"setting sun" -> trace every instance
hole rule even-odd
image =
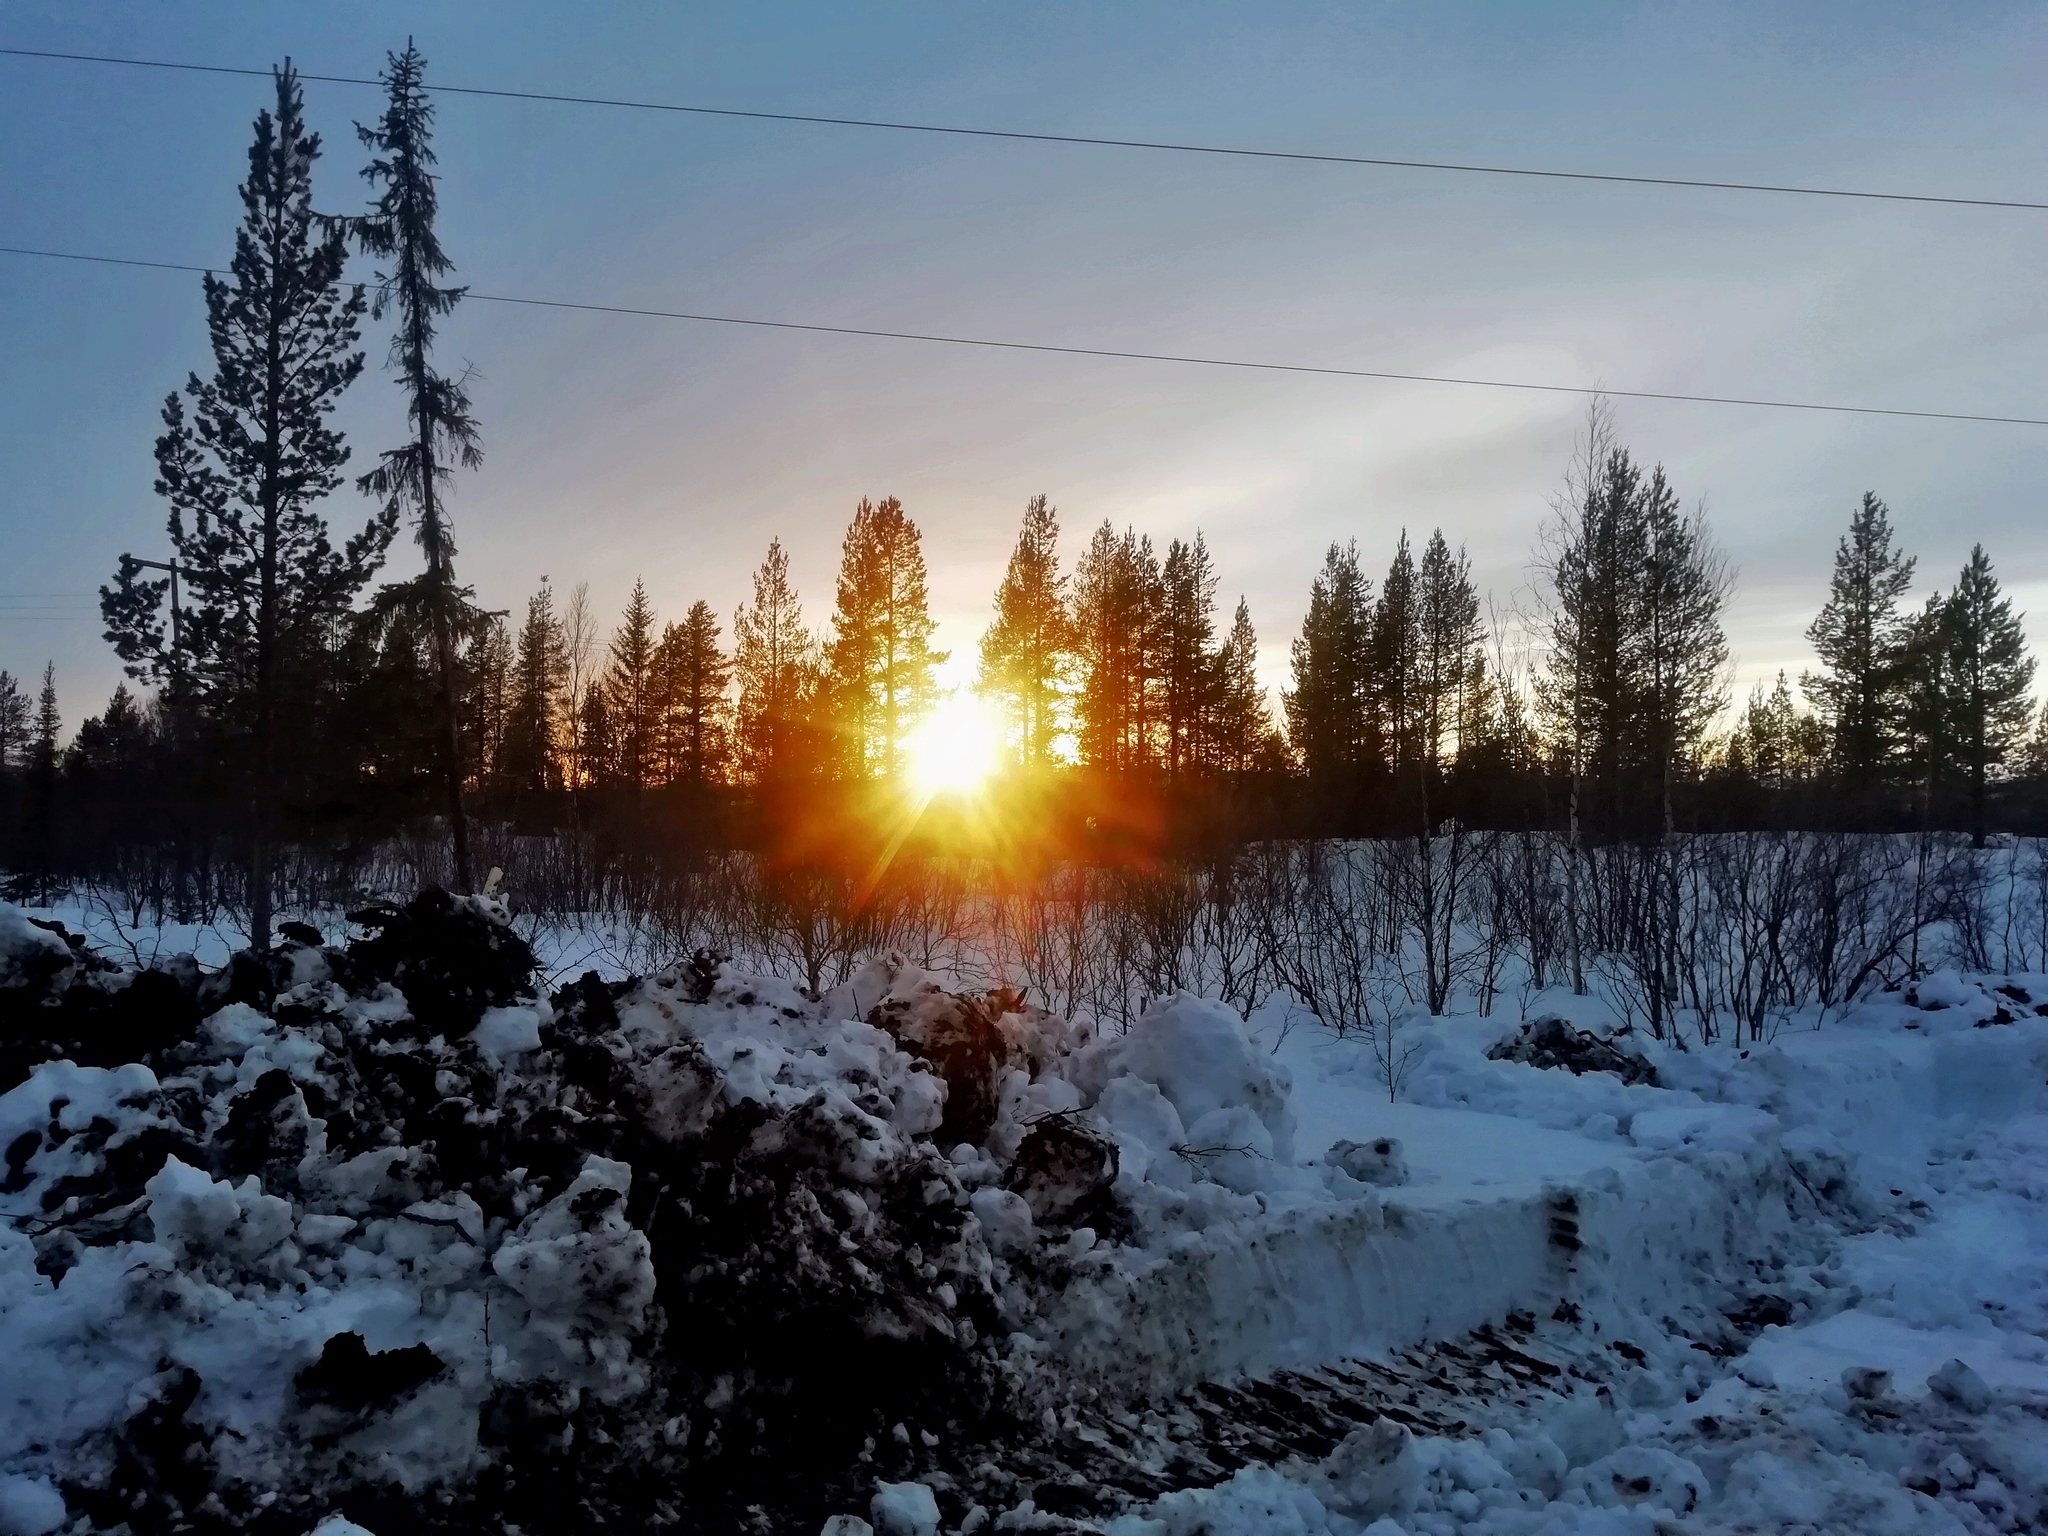
[[[909,776],[920,792],[928,796],[978,788],[998,767],[1001,748],[1001,726],[993,713],[979,697],[964,692],[947,697],[904,743]]]

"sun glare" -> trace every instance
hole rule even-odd
[[[998,765],[1001,745],[1000,723],[979,698],[964,692],[948,697],[904,743],[911,780],[924,795],[973,791],[989,778]]]

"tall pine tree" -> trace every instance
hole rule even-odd
[[[1416,642],[1414,675],[1415,733],[1420,761],[1432,775],[1441,772],[1454,749],[1460,749],[1460,703],[1480,658],[1483,632],[1479,616],[1479,596],[1470,576],[1470,561],[1462,548],[1453,556],[1440,528],[1433,532],[1418,570],[1416,603]]]
[[[1378,758],[1370,701],[1373,673],[1372,638],[1374,615],[1369,582],[1362,572],[1355,540],[1342,547],[1332,543],[1312,587],[1308,611],[1291,649],[1291,687],[1282,694],[1291,748],[1313,783],[1354,778]]]
[[[45,666],[26,762],[20,847],[16,867],[38,905],[49,906],[53,900],[59,836],[60,740],[61,718],[54,678],[54,663]]]
[[[749,780],[758,784],[790,779],[806,768],[808,720],[816,671],[816,648],[802,617],[801,604],[789,577],[788,558],[778,539],[772,541],[763,563],[752,579],[752,600],[735,614],[734,676],[739,688],[736,729],[741,766]]]
[[[1683,513],[1660,465],[1646,475],[1596,421],[1572,501],[1560,507],[1542,564],[1547,583],[1549,652],[1536,694],[1571,779],[1573,824],[1590,815],[1612,833],[1664,831],[1670,825],[1672,785],[1724,701],[1726,646],[1719,617],[1727,595],[1726,571],[1701,516]]]
[[[1241,596],[1235,610],[1231,629],[1215,659],[1213,704],[1205,733],[1205,761],[1210,768],[1229,774],[1244,774],[1266,765],[1273,750],[1273,726],[1266,707],[1265,692],[1256,675],[1258,645],[1246,601]]]
[[[165,403],[156,489],[170,504],[168,534],[183,581],[184,614],[173,646],[159,612],[168,582],[146,580],[127,562],[100,599],[109,637],[133,674],[176,684],[222,739],[224,764],[244,768],[250,791],[249,883],[252,944],[267,948],[272,914],[271,876],[286,731],[305,722],[284,703],[316,692],[326,663],[325,639],[380,564],[396,524],[389,507],[337,551],[316,504],[339,485],[348,449],[327,418],[365,361],[355,347],[365,303],[362,290],[341,283],[347,252],[343,234],[313,211],[310,180],[320,141],[305,129],[298,79],[288,66],[274,75],[275,107],[259,114],[241,194],[244,212],[227,278],[204,278],[214,376],[187,380],[191,417],[175,393]]]
[[[557,761],[563,690],[567,682],[568,661],[561,623],[554,610],[552,589],[544,577],[540,590],[529,599],[525,621],[520,628],[512,669],[512,691],[506,733],[504,777],[515,798],[543,793],[558,783]]]
[[[937,699],[935,669],[947,656],[929,646],[936,627],[929,613],[926,571],[919,530],[895,497],[875,503],[862,499],[844,541],[828,660],[836,726],[846,770],[856,776],[892,775],[900,769],[903,743]]]
[[[365,493],[382,497],[393,516],[410,508],[427,565],[418,596],[431,622],[442,714],[443,781],[453,840],[455,882],[466,891],[473,883],[462,788],[464,773],[456,641],[468,595],[454,584],[455,547],[444,501],[455,463],[474,469],[483,462],[479,434],[463,379],[447,377],[432,366],[436,323],[454,309],[466,290],[438,284],[453,268],[435,232],[438,204],[432,138],[433,109],[424,89],[425,59],[410,41],[404,53],[386,56],[386,110],[375,126],[358,125],[359,138],[374,154],[363,175],[379,193],[372,213],[354,223],[362,248],[391,265],[378,273],[376,314],[394,307],[399,318],[389,357],[407,399],[412,436],[404,446],[387,451],[360,483]]]
[[[22,764],[31,737],[29,701],[15,678],[5,670],[0,670],[0,770],[11,769]]]
[[[641,580],[636,580],[619,625],[609,646],[609,665],[604,679],[607,713],[616,746],[616,770],[625,784],[636,790],[645,788],[656,766],[658,719],[655,667],[658,640],[655,629],[656,616]]]
[[[720,628],[710,605],[701,600],[693,603],[680,624],[670,624],[663,633],[658,662],[666,703],[663,733],[665,759],[669,781],[701,785],[723,782],[727,762],[730,706],[727,696],[733,666],[719,646]]]
[[[1058,573],[1056,511],[1043,494],[1028,502],[1020,532],[995,598],[996,618],[981,640],[980,691],[997,702],[1008,720],[1020,765],[1030,770],[1048,766],[1055,738],[1060,734],[1064,680],[1070,668],[1071,626],[1065,600],[1066,579]]]
[[[1373,661],[1376,705],[1389,766],[1399,775],[1420,757],[1419,682],[1420,621],[1415,565],[1405,528],[1383,584],[1373,623]]]
[[[1899,612],[1899,601],[1912,582],[1915,561],[1894,549],[1888,509],[1875,494],[1866,492],[1836,550],[1829,598],[1807,631],[1823,669],[1802,674],[1801,685],[1829,732],[1832,760],[1845,788],[1863,805],[1887,778],[1905,742],[1900,716],[1911,621]]]
[[[1119,536],[1107,521],[1094,534],[1075,571],[1071,628],[1079,683],[1076,701],[1076,731],[1081,759],[1086,765],[1112,773],[1131,773],[1148,767],[1156,760],[1158,707],[1157,640],[1161,602],[1161,572],[1149,538],[1129,529]]]
[[[2029,692],[2036,664],[2028,654],[2022,620],[2002,593],[1982,545],[1975,546],[1942,610],[1940,629],[1945,650],[1946,721],[1956,765],[1968,784],[1970,825],[1974,847],[1985,847],[1987,831],[1987,782],[2023,740],[2031,713]]]
[[[1204,739],[1214,701],[1218,657],[1214,650],[1214,607],[1217,578],[1203,538],[1198,531],[1192,543],[1171,540],[1161,571],[1160,603],[1156,642],[1157,670],[1160,682],[1161,734],[1164,765],[1169,775],[1185,775],[1200,766]]]

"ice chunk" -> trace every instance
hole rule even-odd
[[[1630,1139],[1640,1148],[1661,1151],[1687,1146],[1744,1151],[1779,1128],[1777,1118],[1762,1110],[1735,1104],[1703,1104],[1647,1110],[1635,1115],[1630,1124]]]
[[[151,1217],[158,1241],[198,1257],[218,1252],[245,1261],[260,1257],[292,1235],[292,1207],[287,1200],[264,1194],[257,1178],[251,1174],[239,1187],[220,1182],[172,1156],[144,1187],[151,1203]]]
[[[1031,1209],[1023,1196],[1012,1191],[998,1188],[982,1188],[970,1195],[970,1207],[982,1229],[987,1246],[996,1253],[1009,1253],[1028,1248],[1034,1242],[1034,1223]]]
[[[1406,1427],[1389,1418],[1383,1417],[1350,1432],[1321,1466],[1322,1476],[1316,1486],[1323,1503],[1331,1509],[1359,1520],[1406,1516],[1413,1510],[1421,1490],[1423,1474],[1412,1435]]]
[[[540,1016],[533,1007],[507,1006],[487,1008],[469,1036],[483,1055],[496,1060],[540,1049]]]
[[[1961,1006],[1978,1001],[1983,995],[1980,988],[1964,979],[1952,968],[1937,971],[1921,980],[1913,990],[1912,997],[1920,1009],[1935,1011]]]
[[[940,1516],[935,1496],[930,1488],[921,1482],[878,1483],[870,1505],[870,1515],[876,1536],[937,1536]]]
[[[1841,1373],[1841,1385],[1851,1401],[1872,1402],[1880,1400],[1890,1394],[1892,1377],[1889,1371],[1875,1368],[1851,1366]]]
[[[828,1517],[819,1536],[874,1536],[873,1528],[868,1521],[857,1516],[844,1514]]]
[[[1991,1405],[1991,1389],[1982,1377],[1961,1359],[1952,1358],[1927,1378],[1927,1386],[1932,1394],[1967,1413],[1982,1414]]]
[[[16,906],[0,903],[0,989],[43,987],[59,992],[69,985],[77,962],[69,946],[55,932],[34,926]]]

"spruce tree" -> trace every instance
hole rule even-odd
[[[482,787],[502,783],[512,698],[511,682],[513,650],[511,634],[502,613],[480,613],[466,626],[460,660],[461,712],[464,740],[463,760],[475,782]]]
[[[1745,773],[1767,788],[1780,789],[1807,776],[1820,765],[1827,735],[1815,717],[1798,711],[1787,675],[1781,670],[1768,694],[1761,682],[1754,685],[1740,720],[1729,737],[1728,765]]]
[[[5,670],[0,670],[0,771],[22,765],[32,735],[30,727],[30,705],[17,680]]]
[[[2033,784],[2037,806],[2041,789],[2048,784],[2048,701],[2044,701],[2042,705],[2033,715],[2034,723],[2018,758],[2021,773]]]
[[[562,693],[567,680],[568,660],[560,621],[554,612],[552,587],[544,579],[539,591],[530,598],[514,655],[505,749],[505,778],[515,798],[544,792],[560,781],[557,762]]]
[[[1931,830],[1939,813],[1943,786],[1953,775],[1957,756],[1954,677],[1950,625],[1945,594],[1932,593],[1906,626],[1902,666],[1904,676],[1902,718],[1919,801],[1921,830]]]
[[[1574,502],[1562,507],[1541,565],[1547,581],[1549,652],[1536,695],[1572,778],[1573,820],[1597,811],[1610,832],[1662,833],[1670,824],[1672,785],[1722,705],[1727,650],[1719,618],[1729,590],[1725,566],[1700,514],[1685,515],[1660,465],[1646,476],[1626,452],[1601,438],[1578,483]]]
[[[741,765],[749,781],[767,784],[797,776],[805,767],[807,725],[816,667],[816,647],[803,621],[800,601],[789,577],[788,558],[778,539],[772,541],[763,563],[752,579],[752,600],[735,614],[734,674],[739,690],[736,727]]]
[[[452,562],[456,550],[444,503],[454,464],[473,469],[482,464],[482,447],[463,379],[444,376],[431,363],[437,322],[454,309],[466,290],[437,282],[454,269],[435,232],[438,204],[432,134],[433,109],[423,86],[425,59],[409,40],[405,53],[387,55],[385,112],[374,126],[357,125],[358,136],[374,155],[362,174],[379,193],[371,214],[353,222],[363,250],[390,263],[377,277],[376,314],[395,308],[399,320],[388,359],[408,400],[409,442],[382,454],[379,465],[359,480],[363,492],[383,498],[390,517],[410,508],[427,565],[418,596],[430,619],[439,687],[444,789],[453,838],[455,882],[466,891],[473,883],[462,789],[464,774],[456,645],[469,595],[455,585]]]
[[[1072,613],[1074,653],[1079,680],[1076,702],[1076,733],[1082,762],[1109,773],[1130,773],[1150,766],[1156,759],[1158,708],[1157,639],[1161,602],[1161,572],[1149,538],[1128,529],[1119,536],[1107,521],[1096,531],[1075,570]]]
[[[1692,762],[1710,724],[1725,706],[1728,650],[1720,618],[1730,587],[1725,562],[1700,511],[1686,515],[1659,464],[1643,487],[1635,515],[1643,521],[1643,559],[1635,590],[1631,729],[1638,752],[1648,753],[1647,769],[1657,791],[1659,830],[1666,835],[1674,829],[1673,788],[1682,766]]]
[[[1624,450],[1609,447],[1605,418],[1595,415],[1573,484],[1574,500],[1560,504],[1538,562],[1545,586],[1548,652],[1545,667],[1535,678],[1535,699],[1570,781],[1570,827],[1575,836],[1603,788],[1618,796],[1621,773],[1620,751],[1627,723],[1627,602],[1641,546],[1630,511],[1641,477]]]
[[[1202,745],[1213,704],[1218,660],[1214,647],[1214,607],[1217,576],[1200,532],[1191,543],[1171,540],[1161,571],[1160,604],[1157,637],[1157,671],[1160,679],[1162,744],[1166,771],[1173,776],[1188,773],[1200,765]]]
[[[668,626],[661,641],[659,670],[663,673],[667,708],[663,733],[670,780],[702,785],[723,781],[728,749],[728,693],[733,667],[719,646],[720,628],[711,607],[701,599],[692,604],[681,623]]]
[[[616,750],[616,771],[623,782],[637,791],[647,786],[656,761],[658,719],[655,694],[656,617],[641,580],[637,579],[609,648],[609,664],[604,680],[607,714]]]
[[[32,883],[37,905],[48,906],[52,902],[59,824],[60,741],[61,717],[54,679],[54,663],[48,663],[44,672],[25,763],[23,811],[18,867],[25,880]]]
[[[1420,743],[1418,655],[1421,641],[1416,572],[1407,534],[1403,528],[1374,613],[1372,649],[1377,712],[1390,766],[1399,774],[1418,758]]]
[[[1460,751],[1460,703],[1479,655],[1483,631],[1479,616],[1479,596],[1470,576],[1470,559],[1461,548],[1454,557],[1439,528],[1428,542],[1418,573],[1416,601],[1415,700],[1416,737],[1420,760],[1432,774],[1440,772],[1454,744]]]
[[[1987,834],[1987,782],[1992,771],[2001,767],[2024,736],[2031,712],[2029,692],[2036,664],[2028,654],[2021,616],[2013,611],[2011,600],[2003,597],[1983,546],[1976,545],[1943,607],[1941,629],[1946,654],[1947,718],[1956,764],[1968,782],[1973,846],[1983,848]]]
[[[618,766],[618,743],[604,687],[599,681],[594,680],[587,684],[578,708],[580,744],[578,770],[584,785],[591,788],[607,788],[616,781]]]
[[[1887,507],[1874,493],[1866,492],[1837,548],[1829,597],[1807,632],[1823,667],[1803,674],[1800,685],[1830,733],[1832,761],[1845,789],[1862,802],[1884,783],[1904,744],[1900,718],[1910,624],[1897,605],[1913,579],[1915,561],[1894,549]]]
[[[1373,605],[1354,541],[1342,547],[1332,543],[1312,587],[1308,612],[1291,649],[1291,688],[1282,693],[1291,748],[1311,781],[1322,782],[1334,775],[1351,776],[1366,768],[1378,756],[1371,715]]]
[[[318,694],[328,660],[325,639],[380,564],[396,524],[388,508],[337,551],[316,504],[339,485],[348,449],[327,418],[364,363],[355,347],[365,303],[362,290],[341,283],[347,252],[342,232],[313,212],[310,177],[320,140],[305,130],[298,79],[288,66],[274,75],[275,109],[260,112],[241,194],[244,212],[227,278],[203,279],[215,373],[208,381],[192,375],[185,388],[192,413],[175,393],[165,403],[156,489],[170,504],[168,535],[183,581],[184,612],[174,648],[160,614],[167,581],[144,581],[127,562],[100,600],[109,638],[132,674],[178,687],[222,739],[223,761],[245,772],[250,791],[249,880],[252,943],[260,950],[270,942],[272,864],[286,727],[302,727],[304,711],[287,706]]]
[[[1062,686],[1071,664],[1072,631],[1065,600],[1066,579],[1058,573],[1056,512],[1043,494],[1028,501],[1021,530],[995,597],[996,619],[982,637],[980,655],[980,690],[997,701],[1011,723],[1021,766],[1040,770],[1050,762],[1052,745],[1060,729]]]
[[[862,499],[844,540],[828,662],[837,728],[844,750],[844,768],[855,776],[892,775],[900,769],[903,742],[937,700],[935,668],[947,658],[929,645],[936,626],[928,611],[927,580],[919,530],[895,497],[875,503]]]
[[[1244,774],[1260,767],[1268,760],[1274,730],[1256,672],[1258,649],[1247,602],[1240,596],[1229,633],[1215,659],[1213,707],[1204,736],[1204,760],[1208,766],[1228,774]]]

